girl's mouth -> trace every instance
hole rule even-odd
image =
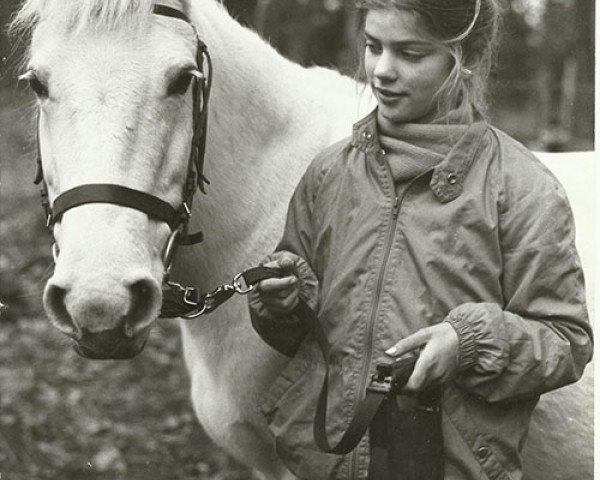
[[[380,98],[386,100],[396,100],[400,98],[408,96],[406,95],[408,94],[401,92],[395,92],[390,90],[374,87],[375,90]]]

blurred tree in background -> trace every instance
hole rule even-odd
[[[562,149],[593,149],[594,115],[594,0],[501,0],[504,11],[501,44],[499,48],[497,67],[491,80],[490,89],[491,116],[493,122],[533,148]],[[243,24],[254,28],[273,44],[282,54],[305,65],[315,64],[334,67],[352,76],[357,68],[356,36],[357,16],[350,0],[223,0],[231,13]],[[10,45],[5,35],[0,35],[0,56],[2,63],[0,74],[0,86],[5,88],[14,84],[16,59],[21,51],[19,46]],[[6,25],[20,0],[1,0],[0,5],[0,21]]]
[[[13,14],[17,10],[20,0],[2,0],[0,3],[0,88],[5,89],[17,83],[15,78],[19,55],[24,51],[22,46],[12,44],[7,35],[6,26],[11,19]]]
[[[502,34],[497,56],[497,65],[490,83],[490,115],[494,123],[533,148],[555,150],[581,150],[593,148],[594,121],[594,0],[502,0],[503,11]],[[350,6],[353,2],[346,0],[224,0],[231,12],[242,17],[287,57],[305,65],[331,66],[351,75],[357,70],[356,29],[358,21],[356,11]],[[253,12],[248,11],[248,3],[254,7]]]

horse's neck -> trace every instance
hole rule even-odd
[[[213,87],[209,109],[208,143],[205,173],[211,182],[207,196],[200,196],[196,205],[195,220],[206,233],[207,241],[193,252],[199,275],[192,280],[207,287],[216,281],[222,281],[222,276],[255,261],[275,245],[285,213],[285,207],[292,190],[314,154],[333,140],[331,132],[331,116],[324,112],[332,102],[324,91],[309,85],[319,73],[306,70],[284,59],[254,33],[242,27],[213,2],[199,2],[193,15],[201,36],[208,46],[213,58],[214,70]],[[340,78],[349,89],[349,82]]]
[[[236,141],[244,143],[247,148],[256,145],[264,145],[266,138],[277,136],[286,125],[284,121],[289,119],[292,115],[297,118],[299,113],[296,108],[290,108],[292,103],[302,104],[300,100],[288,89],[297,87],[297,75],[304,71],[297,65],[284,59],[254,32],[243,27],[230,17],[220,5],[213,1],[197,2],[196,20],[200,34],[206,42],[213,57],[214,67],[214,77],[211,107],[211,120],[213,127],[211,133],[211,143],[227,138],[226,144],[234,149]]]

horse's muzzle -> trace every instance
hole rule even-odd
[[[136,356],[143,350],[147,340],[150,328],[148,327],[134,337],[127,337],[122,328],[117,328],[109,330],[93,333],[83,330],[81,337],[76,343],[73,348],[82,357],[95,360],[123,360],[130,359]]]

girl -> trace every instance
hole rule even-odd
[[[442,388],[441,427],[444,449],[443,478],[448,480],[521,479],[521,455],[530,416],[540,394],[578,380],[591,357],[592,343],[585,302],[582,271],[575,247],[572,214],[562,187],[537,159],[520,144],[484,121],[483,88],[490,69],[498,22],[497,0],[360,0],[359,6],[364,14],[364,70],[377,101],[377,110],[355,125],[351,136],[325,150],[312,162],[291,200],[284,234],[276,252],[265,260],[267,265],[283,270],[284,278],[261,281],[250,300],[253,325],[266,342],[293,358],[265,395],[261,406],[276,440],[276,449],[293,473],[304,479],[381,479],[366,440],[345,457],[320,453],[313,441],[312,424],[324,369],[318,348],[302,321],[290,313],[301,296],[314,308],[331,345],[329,367],[338,373],[329,384],[328,435],[338,439],[353,415],[377,362],[411,353],[419,358],[404,390],[416,393],[432,387]]]

